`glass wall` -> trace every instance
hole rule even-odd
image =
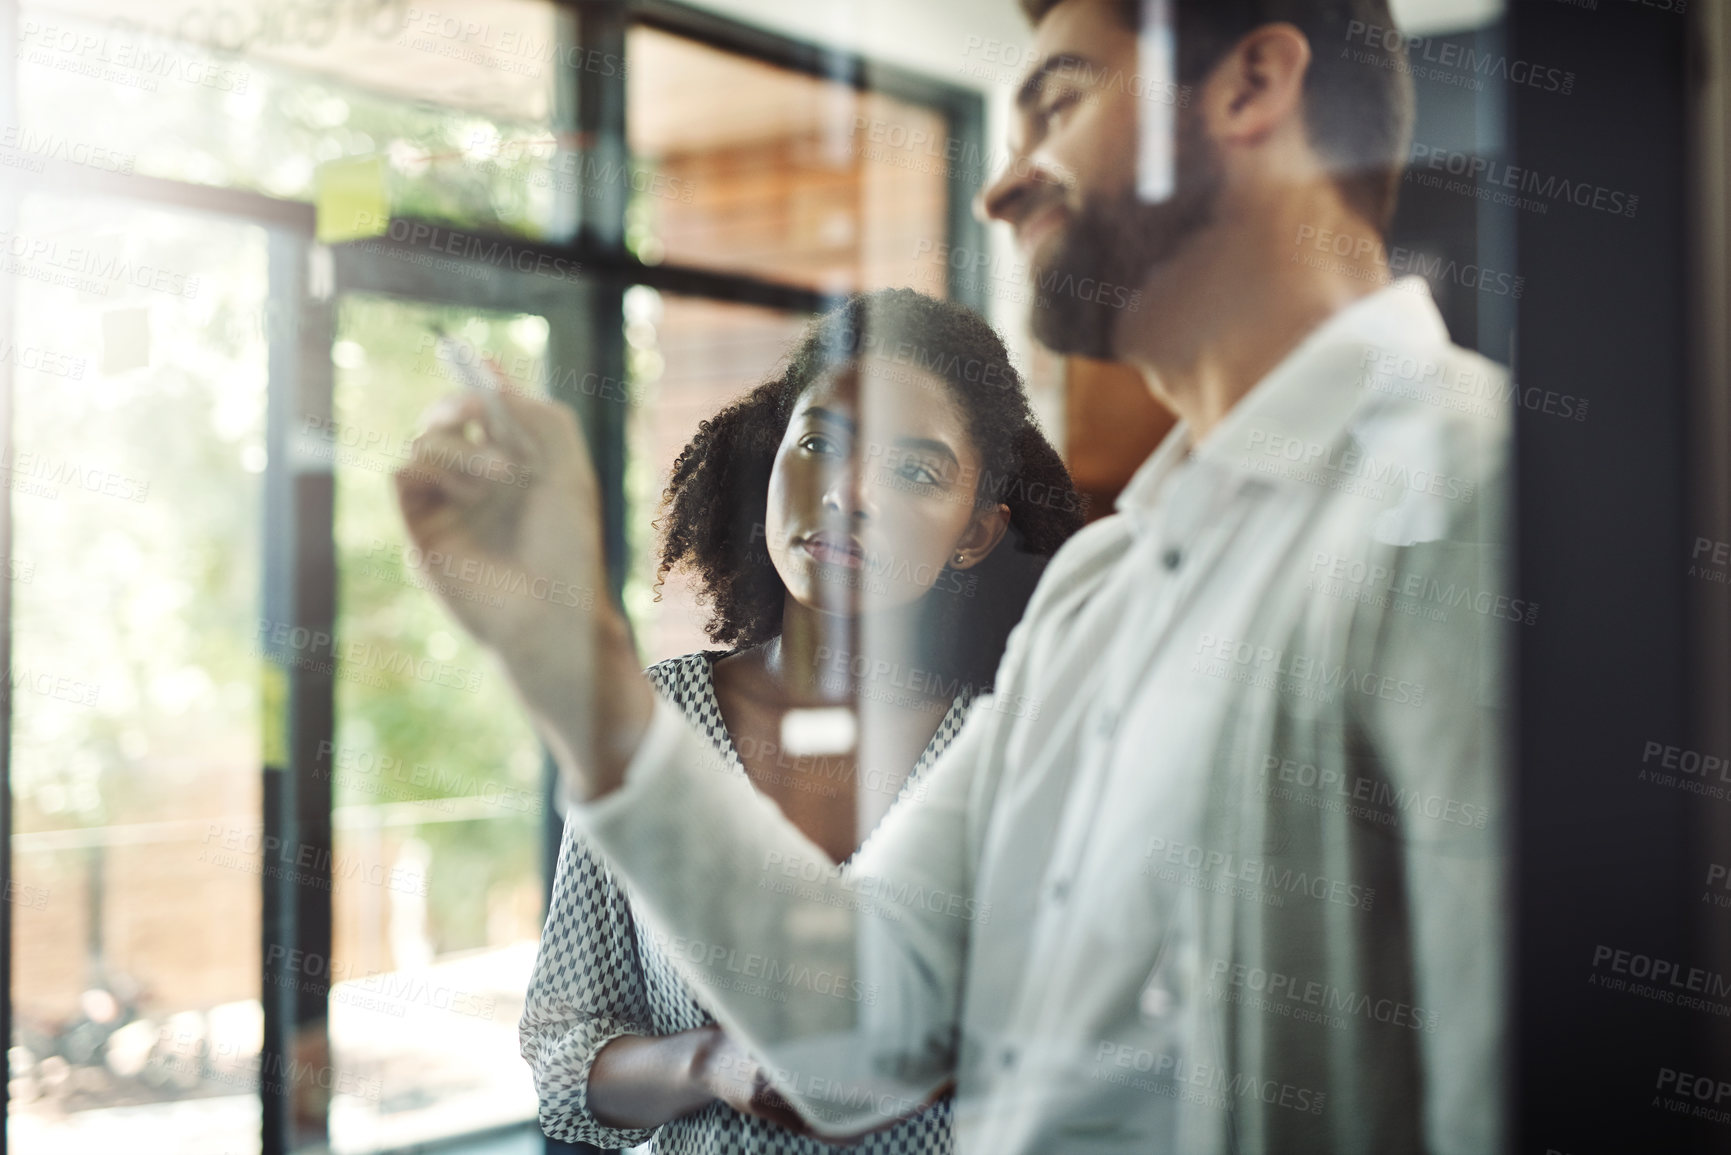
[[[977,95],[891,71],[865,76],[860,59],[656,4],[628,17],[533,0],[468,0],[436,10],[385,0],[320,5],[58,0],[17,9],[16,126],[0,126],[0,159],[22,184],[6,227],[14,319],[0,358],[17,414],[7,463],[13,524],[11,1089],[7,1149],[27,1154],[109,1149],[189,1155],[319,1149],[371,1155],[517,1125],[529,1137],[537,1103],[515,1030],[543,918],[558,814],[540,749],[498,671],[430,597],[407,552],[391,485],[426,403],[453,387],[455,360],[486,364],[509,388],[578,405],[595,444],[623,558],[620,590],[647,662],[705,645],[690,579],[656,585],[654,515],[673,458],[704,417],[772,374],[813,314],[847,292],[902,283],[948,293],[944,264],[918,256],[955,232],[959,197],[946,163],[875,149],[863,125],[894,122],[935,138],[978,128]],[[740,101],[726,110],[705,96],[719,84]]]
[[[1680,1150],[1723,1146],[1731,1065],[1731,902],[1731,715],[1724,690],[1731,607],[1730,345],[1731,8],[1682,0],[1388,0],[1396,30],[1358,19],[1305,60],[1413,84],[1412,140],[1384,157],[1401,195],[1386,226],[1325,196],[1216,197],[1109,222],[1134,152],[1199,107],[1167,74],[1173,38],[1103,41],[1137,57],[1123,71],[1068,53],[1028,81],[1035,38],[1013,0],[0,0],[13,40],[0,60],[0,596],[0,790],[9,848],[0,923],[10,1081],[1,1149],[25,1155],[387,1154],[503,1142],[545,1151],[517,1030],[563,820],[550,765],[500,672],[429,595],[403,533],[391,486],[424,409],[466,364],[577,411],[598,467],[610,578],[646,663],[710,647],[698,584],[658,572],[660,503],[673,461],[704,419],[776,373],[810,321],[857,291],[905,285],[979,309],[1001,334],[1047,433],[1101,516],[1173,426],[1157,372],[1040,348],[1029,315],[1045,313],[1047,345],[1126,355],[1105,289],[1223,317],[1251,306],[1247,363],[1391,275],[1435,312],[1473,371],[1451,375],[1424,357],[1358,364],[1351,400],[1412,421],[1401,453],[1455,452],[1454,419],[1481,423],[1510,449],[1510,548],[1428,608],[1393,596],[1323,596],[1319,629],[1387,611],[1351,636],[1382,658],[1412,625],[1508,623],[1510,675],[1473,705],[1509,709],[1510,796],[1483,814],[1510,857],[1511,1065],[1522,1151]],[[1184,244],[1223,216],[1279,202],[1278,293],[1259,294]],[[1384,794],[1401,771],[1369,695],[1337,720],[1299,708],[1269,731],[1363,758],[1367,791]],[[1120,113],[1116,149],[1027,161],[1016,132],[1055,132],[1099,93]],[[1265,860],[1348,813],[1289,798],[1236,828]],[[1389,869],[1372,969],[1420,957],[1406,875]],[[1446,540],[1416,485],[1365,542],[1380,555]],[[1023,233],[973,220],[970,201],[1007,164],[1025,178]],[[1174,545],[1156,558],[1176,616],[1219,592],[1193,577],[1206,551]],[[1420,475],[1359,450],[1396,429],[1378,416],[1300,457]],[[1303,1024],[1232,998],[1226,1049]],[[1299,480],[1298,458],[1257,430],[1258,491]],[[1094,720],[1130,778],[1145,753],[1114,708]],[[1085,885],[1062,871],[1019,893],[1067,911]],[[1445,716],[1410,744],[1500,730]],[[865,570],[869,551],[811,535],[819,555]],[[833,742],[857,755],[874,727],[862,708]],[[1470,500],[1501,543],[1499,494],[1486,484]],[[1194,261],[1208,276],[1160,281],[1160,260]],[[1322,550],[1299,564],[1354,570],[1358,559]],[[1352,1088],[1316,1118],[1360,1118]],[[1200,545],[1226,543],[1234,521],[1211,519]],[[1246,630],[1300,603],[1258,603]],[[1221,188],[1268,169],[1225,163]],[[1146,2],[1147,13],[1243,8]],[[1297,300],[1316,315],[1264,323]],[[1172,175],[1144,165],[1139,194]]]

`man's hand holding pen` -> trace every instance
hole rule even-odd
[[[435,402],[424,415],[425,431],[414,441],[412,461],[394,475],[400,507],[415,551],[410,555],[456,619],[501,661],[579,799],[599,796],[618,786],[651,715],[654,693],[641,673],[627,623],[608,595],[597,480],[574,414],[563,405],[473,387]]]

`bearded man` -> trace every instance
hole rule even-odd
[[[995,701],[977,709],[912,806],[899,807],[845,871],[833,867],[741,778],[716,771],[711,743],[650,692],[617,612],[578,616],[524,596],[499,606],[451,598],[451,611],[500,656],[581,802],[571,814],[659,930],[689,943],[687,977],[759,1063],[762,1085],[826,1137],[843,1137],[903,1115],[954,1082],[958,1149],[976,1155],[1491,1152],[1503,1149],[1504,796],[1502,515],[1508,417],[1450,408],[1446,382],[1502,372],[1451,342],[1423,281],[1391,281],[1383,248],[1413,117],[1401,39],[1380,0],[1023,0],[1036,31],[1035,64],[1017,93],[1011,164],[980,196],[983,211],[1013,227],[1039,289],[1031,326],[1049,348],[1129,363],[1182,419],[1118,498],[1118,512],[1074,537],[1051,564],[997,674]],[[501,409],[457,399],[438,409],[399,483],[410,533],[423,551],[604,586],[593,480],[574,422],[563,410],[509,397]],[[530,487],[494,486],[441,463],[471,455],[481,450],[529,471]],[[771,997],[739,979],[742,958],[778,975]]]

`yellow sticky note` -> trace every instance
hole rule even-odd
[[[319,166],[315,174],[316,235],[319,242],[330,243],[380,235],[389,228],[389,204],[384,157],[377,155],[331,161]]]
[[[267,656],[261,659],[261,689],[260,712],[263,746],[262,755],[265,768],[284,770],[289,769],[289,725],[290,685],[287,671]]]

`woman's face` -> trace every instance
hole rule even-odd
[[[799,397],[777,453],[769,484],[765,531],[768,551],[785,587],[799,603],[827,613],[854,614],[910,605],[925,594],[946,570],[964,571],[981,561],[1001,539],[1010,517],[1006,506],[976,512],[974,498],[983,463],[968,431],[964,414],[941,377],[873,356],[820,375]]]

